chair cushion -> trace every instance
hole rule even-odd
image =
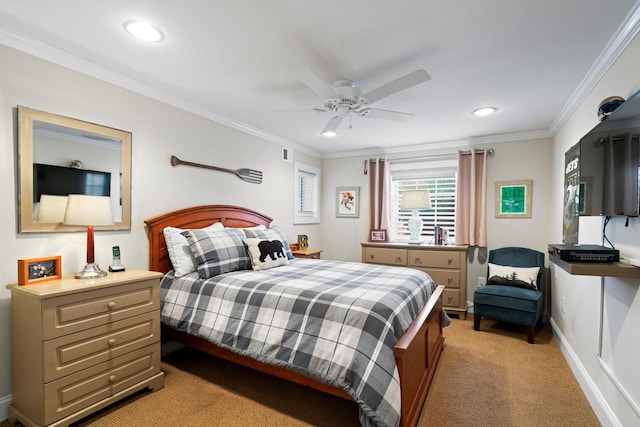
[[[476,307],[484,305],[489,306],[500,307],[509,310],[523,311],[536,313],[542,308],[542,295],[540,292],[528,289],[508,286],[494,285],[487,285],[477,289],[474,293],[474,311],[476,311]]]

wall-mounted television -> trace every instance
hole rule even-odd
[[[39,202],[42,194],[65,196],[71,194],[81,194],[103,196],[110,196],[111,172],[96,171],[36,163],[33,166],[34,188],[34,202]]]
[[[578,215],[587,216],[640,216],[640,91],[631,97],[581,139],[578,144],[570,149],[579,151],[579,184],[577,210]]]

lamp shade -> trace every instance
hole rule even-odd
[[[410,190],[402,192],[402,199],[400,209],[410,209],[414,210],[419,209],[431,209],[430,192],[427,190]]]
[[[62,196],[42,194],[38,206],[37,221],[43,223],[62,223],[64,219],[68,198],[67,196]]]
[[[113,223],[110,198],[106,196],[76,195],[69,195],[63,224],[67,225],[90,226],[95,226],[112,225]]]

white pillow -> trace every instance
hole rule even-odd
[[[180,277],[193,272],[197,271],[197,266],[192,254],[187,238],[180,233],[187,230],[173,227],[165,227],[163,231],[167,248],[168,254],[174,269],[175,277]],[[225,228],[221,222],[217,222],[201,230],[221,230]]]
[[[489,269],[489,277],[488,284],[512,286],[535,290],[538,290],[537,285],[537,278],[539,271],[539,267],[520,267],[506,266],[488,263]]]
[[[266,270],[275,267],[289,264],[289,261],[285,253],[283,243],[279,240],[271,240],[260,238],[245,238],[244,242],[247,246],[252,264],[254,270]]]

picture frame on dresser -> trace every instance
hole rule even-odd
[[[22,286],[27,285],[31,285],[47,281],[60,279],[62,275],[61,256],[50,256],[45,257],[26,259],[18,259],[18,284]]]
[[[370,232],[370,241],[375,242],[385,242],[387,241],[387,237],[386,230],[384,229],[371,229]]]

